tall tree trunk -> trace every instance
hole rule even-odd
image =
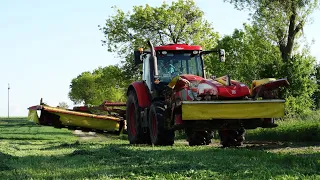
[[[280,45],[281,56],[284,63],[283,71],[283,75],[288,75],[289,73],[290,68],[289,65],[290,60],[292,57],[293,49],[295,41],[295,37],[300,30],[301,30],[300,27],[301,22],[296,28],[297,15],[296,11],[297,11],[295,3],[292,3],[291,8],[291,13],[292,13],[290,17],[289,24],[288,35],[287,39],[286,44],[282,43]],[[288,79],[289,81],[291,80],[289,79]]]

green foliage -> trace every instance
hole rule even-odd
[[[306,49],[309,47],[301,47],[296,41],[301,37],[303,28],[309,20],[311,14],[318,6],[318,0],[307,1],[303,0],[277,0],[273,1],[259,0],[224,0],[234,4],[237,9],[251,9],[252,25],[244,25],[244,30],[236,29],[232,34],[224,37],[218,41],[219,35],[213,29],[210,23],[203,18],[204,12],[191,0],[179,0],[168,4],[164,1],[160,7],[152,7],[147,4],[143,6],[134,6],[131,12],[126,12],[115,7],[115,14],[107,18],[105,24],[100,29],[106,37],[102,42],[107,47],[109,52],[117,53],[123,59],[121,66],[114,69],[110,67],[100,68],[92,72],[84,72],[72,81],[69,96],[73,102],[97,105],[105,99],[124,100],[123,93],[120,89],[115,88],[116,83],[124,89],[131,82],[141,78],[139,72],[140,67],[133,64],[133,51],[141,47],[148,48],[146,42],[150,39],[156,46],[171,43],[185,43],[202,45],[204,49],[221,48],[226,49],[227,63],[218,63],[217,58],[209,54],[205,59],[207,75],[223,76],[229,73],[232,78],[251,85],[252,80],[264,78],[287,78],[291,86],[284,90],[282,95],[286,100],[286,115],[291,116],[298,113],[307,113],[313,108],[315,103],[318,104],[320,95],[316,82],[313,78],[315,74],[315,60]]]
[[[287,73],[287,77],[290,83],[289,87],[285,89],[285,94],[287,98],[287,103],[286,101],[287,109],[287,113],[289,116],[294,114],[307,113],[313,108],[314,102],[312,98],[313,94],[316,90],[317,86],[316,82],[312,76],[315,72],[315,58],[308,54],[310,53],[303,54],[297,54],[292,57],[286,67],[289,67]]]
[[[317,84],[316,87],[316,91],[314,92],[312,97],[314,101],[315,107],[317,109],[319,109],[320,107],[320,66],[318,63],[315,67],[314,79],[315,79]]]
[[[97,135],[93,136],[86,133],[73,135],[71,131],[49,127],[40,127],[27,120],[11,120],[0,120],[0,175],[1,179],[319,179],[319,157],[319,147],[307,144],[279,145],[254,146],[249,144],[245,147],[233,148],[219,148],[218,145],[190,147],[183,141],[177,142],[174,146],[162,147],[156,147],[141,145],[129,145],[127,140],[121,140],[117,137]]]
[[[97,76],[96,72],[90,73],[92,72],[84,72],[77,76],[76,78],[72,79],[70,87],[69,97],[75,104],[84,102],[84,104],[93,103],[95,98],[94,96],[94,92],[96,88],[95,81],[97,77]]]
[[[69,97],[75,104],[82,103],[86,105],[99,105],[105,100],[118,102],[119,101],[125,101],[125,97],[124,94],[129,82],[124,76],[123,71],[116,65],[110,65],[112,66],[107,66],[103,68],[100,67],[92,72],[84,72],[82,73],[71,81]]]
[[[286,113],[288,117],[298,113],[307,113],[312,109],[314,100],[311,98],[317,87],[316,82],[313,77],[315,73],[315,58],[311,56],[308,47],[303,48],[301,52],[298,52],[285,62],[282,60],[280,49],[267,38],[257,25],[250,26],[248,25],[244,25],[244,30],[240,30],[236,29],[233,34],[223,37],[218,43],[218,48],[225,48],[227,60],[225,63],[220,63],[213,57],[206,58],[207,72],[219,76],[230,74],[232,78],[244,82],[249,85],[251,84],[252,80],[266,78],[287,78],[290,84],[290,86],[284,90],[282,98],[286,98]]]
[[[271,1],[265,0],[223,0],[231,3],[235,5],[235,8],[242,10],[247,9],[251,10],[253,23],[258,25],[263,31],[265,35],[272,41],[278,45],[281,50],[284,59],[289,59],[291,56],[295,47],[299,47],[296,41],[302,34],[301,32],[306,23],[308,23],[311,14],[318,6],[318,0],[275,0]]]
[[[136,79],[139,77],[139,68],[134,66],[132,57],[133,51],[138,49],[139,47],[148,48],[147,43],[149,39],[156,45],[160,45],[172,43],[182,43],[197,44],[201,45],[205,48],[209,49],[214,47],[218,38],[218,34],[214,32],[210,23],[203,18],[203,12],[198,8],[193,0],[178,0],[170,5],[164,2],[160,7],[152,7],[147,4],[144,6],[133,6],[132,13],[128,12],[126,13],[121,10],[114,7],[116,10],[116,14],[108,18],[104,26],[100,28],[105,35],[106,40],[102,40],[103,45],[107,46],[109,52],[114,52],[124,59],[122,62],[127,76]]]
[[[250,85],[252,80],[256,79],[272,77],[276,77],[280,78],[279,72],[282,66],[281,59],[278,48],[274,45],[269,42],[264,35],[257,26],[244,25],[244,30],[240,30],[236,29],[232,35],[228,35],[222,38],[218,43],[218,48],[224,48],[226,51],[226,57],[227,59],[225,63],[219,63],[217,59],[214,56],[205,58],[207,72],[216,76],[222,76],[228,74],[230,74],[232,78],[246,83]]]
[[[303,28],[310,19],[310,16],[318,6],[318,0],[307,1],[305,0],[276,0],[272,1],[260,0],[224,0],[235,5],[236,8],[242,10],[247,8],[252,11],[252,20],[253,26],[256,26],[270,43],[276,45],[280,51],[281,59],[281,64],[280,69],[277,70],[278,76],[274,77],[286,77],[291,84],[291,85],[284,93],[287,100],[287,114],[304,113],[310,111],[313,107],[313,102],[312,97],[315,90],[316,90],[315,81],[311,80],[315,67],[315,61],[313,57],[311,57],[309,52],[299,52],[300,46],[296,41],[301,37]],[[265,76],[267,74],[261,74]]]
[[[68,105],[66,102],[59,102],[58,107],[66,109],[68,109],[69,106]]]

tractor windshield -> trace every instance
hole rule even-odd
[[[158,73],[162,82],[170,82],[173,77],[183,74],[191,74],[203,77],[203,67],[201,58],[199,54],[193,54],[193,52],[183,51],[171,51],[173,52],[162,53],[157,55],[158,65]]]

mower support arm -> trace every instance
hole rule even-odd
[[[218,53],[219,54],[219,58],[220,62],[225,62],[225,50],[223,49],[216,49],[218,50],[214,50],[202,51],[201,54],[202,55],[214,53]]]

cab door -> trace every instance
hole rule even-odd
[[[151,65],[150,61],[151,57],[150,59],[151,55],[149,54],[148,54],[144,57],[143,62],[143,71],[142,80],[145,81],[145,82],[150,90],[152,89],[151,86],[152,86],[151,75],[152,71],[151,73]]]

